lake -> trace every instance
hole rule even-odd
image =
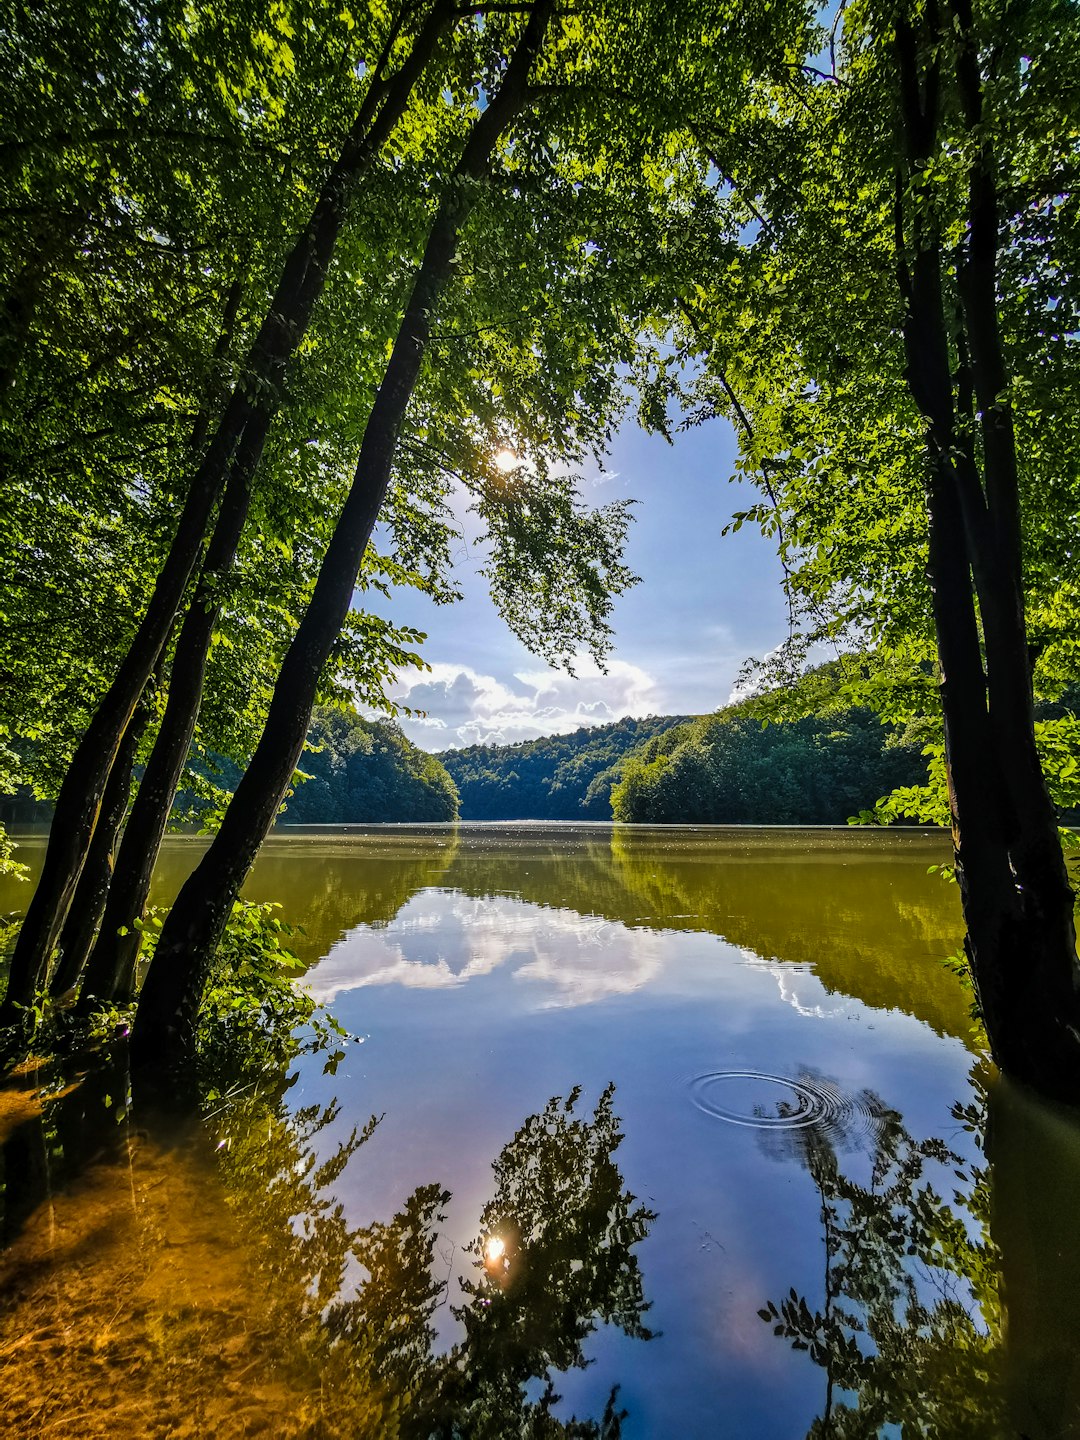
[[[17,1435],[575,1435],[783,1440],[804,1436],[1080,1436],[1080,1127],[1001,1083],[978,1048],[967,991],[944,962],[962,942],[957,890],[926,871],[949,857],[940,833],[519,824],[279,830],[266,845],[245,895],[282,903],[309,986],[350,1035],[300,1049],[277,1078],[223,1084],[198,1126],[150,1121],[128,1098],[121,1057],[97,1072],[23,1072],[2,1093],[5,1324],[0,1376]],[[171,838],[154,883],[159,904],[173,894],[204,842]],[[24,906],[27,887],[3,881],[0,913]],[[19,857],[35,864],[41,842],[29,841]]]

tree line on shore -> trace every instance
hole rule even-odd
[[[618,722],[507,745],[476,745],[429,755],[408,741],[395,721],[365,719],[349,708],[316,707],[304,751],[277,823],[313,825],[508,820],[616,821],[679,824],[842,824],[898,788],[921,785],[927,777],[921,742],[885,725],[866,708],[766,725],[757,717],[751,700],[693,720],[680,716],[628,717]],[[209,756],[188,767],[170,819],[173,825],[209,827],[240,781],[241,766],[224,756]],[[26,790],[6,804],[9,825],[49,821],[51,809]]]
[[[443,752],[439,757],[458,788],[463,820],[531,818],[682,824],[843,824],[898,788],[926,784],[922,739],[886,725],[866,707],[847,707],[778,724],[763,724],[751,699],[703,717],[646,717],[505,746],[474,746]]]
[[[634,580],[623,561],[627,509],[584,507],[574,476],[631,408],[655,431],[728,419],[761,500],[731,522],[756,524],[779,545],[791,615],[790,639],[757,674],[779,711],[809,714],[814,689],[788,683],[823,642],[843,652],[842,706],[939,726],[933,802],[952,828],[969,963],[995,1059],[1013,1076],[1068,1101],[1080,1099],[1080,967],[1056,805],[1076,799],[1076,719],[1035,715],[1075,677],[1078,376],[1078,12],[1064,0],[1019,11],[988,0],[859,0],[827,17],[794,0],[676,6],[605,0],[464,5],[452,0],[329,11],[314,0],[186,7],[171,0],[46,0],[0,21],[7,137],[0,146],[6,224],[0,242],[0,460],[3,466],[0,758],[7,776],[56,800],[47,857],[11,960],[0,1026],[17,1054],[52,997],[132,998],[135,950],[152,866],[192,744],[244,767],[211,846],[172,907],[141,993],[133,1041],[136,1062],[182,1069],[190,1056],[206,979],[244,880],[294,778],[316,702],[349,697],[376,707],[422,639],[364,603],[406,584],[452,603],[461,500],[476,512],[493,599],[514,631],[548,661],[605,652],[613,599]],[[18,740],[34,742],[30,776]]]

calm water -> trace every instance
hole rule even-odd
[[[271,839],[245,893],[284,904],[312,990],[357,1040],[292,1060],[289,1080],[224,1094],[199,1132],[164,1138],[125,1114],[122,1076],[91,1077],[32,1116],[33,1075],[11,1091],[5,1155],[9,1343],[0,1367],[22,1434],[541,1434],[540,1418],[601,1421],[614,1386],[624,1437],[1080,1436],[1080,1135],[1074,1123],[1007,1090],[979,1055],[960,982],[940,963],[960,945],[956,892],[925,872],[946,857],[939,835],[853,832],[492,825],[291,832]],[[158,877],[158,901],[175,891],[201,842],[171,840]],[[0,911],[17,909],[26,894],[6,886]],[[544,1400],[545,1366],[561,1399]]]

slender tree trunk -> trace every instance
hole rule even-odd
[[[916,195],[911,270],[900,260],[906,304],[904,332],[910,390],[927,423],[930,573],[942,684],[942,701],[957,870],[967,931],[966,950],[993,1056],[1005,1072],[1042,1092],[1075,1103],[1080,1097],[1080,983],[1073,920],[1073,903],[1054,815],[1035,745],[1032,687],[1024,611],[1017,456],[997,314],[996,261],[999,228],[992,147],[982,123],[981,86],[967,0],[955,0],[958,79],[968,124],[983,136],[971,174],[967,254],[959,275],[963,317],[962,389],[968,354],[982,441],[981,476],[972,442],[957,422],[943,304],[941,251],[931,204]],[[902,21],[897,27],[904,149],[898,196],[936,150],[940,52],[933,51],[921,75],[915,33]],[[926,21],[933,46],[940,40],[933,5]],[[903,255],[903,220],[898,221],[898,253]]]
[[[283,662],[262,737],[227,810],[217,837],[179,894],[163,930],[141,994],[132,1041],[133,1062],[140,1067],[182,1071],[192,1059],[199,1008],[213,957],[240,889],[276,816],[302,750],[320,677],[352,602],[358,568],[386,493],[398,436],[429,338],[432,311],[452,270],[458,235],[476,200],[477,182],[487,174],[499,138],[530,98],[528,75],[549,23],[554,0],[536,0],[502,83],[475,124],[431,228],[415,284],[366,426],[353,484],[326,553],[311,601]]]
[[[43,869],[11,960],[7,995],[0,1010],[0,1028],[20,1026],[46,972],[92,838],[104,790],[120,740],[175,619],[203,541],[210,512],[232,476],[248,484],[261,455],[269,425],[279,405],[287,363],[305,333],[341,229],[354,183],[383,145],[404,112],[413,88],[455,13],[450,0],[437,0],[418,32],[409,56],[390,82],[376,77],[336,164],[321,191],[309,221],[287,257],[274,296],[216,432],[192,480],[174,538],[146,612],[119,671],[85,732],[59,793]]]
[[[1003,1068],[1022,1080],[1074,1101],[1080,1098],[1080,968],[1077,963],[1074,905],[1054,811],[1035,744],[1032,675],[1025,619],[1018,462],[1012,408],[998,313],[997,272],[1000,220],[993,135],[985,120],[976,35],[970,0],[951,0],[957,38],[957,76],[965,118],[977,147],[970,171],[968,245],[959,278],[980,425],[991,551],[983,567],[997,580],[980,596],[985,640],[990,714],[1009,806],[1009,847],[1018,916],[1010,952],[1001,957],[1007,1003],[996,1043]]]
[[[105,789],[100,815],[59,941],[60,955],[49,989],[54,997],[66,996],[77,985],[104,909],[113,871],[113,855],[130,797],[133,767],[139,743],[148,719],[145,706],[140,706],[127,727]]]
[[[130,797],[134,757],[149,718],[145,692],[126,730],[106,784],[100,814],[59,940],[59,959],[50,983],[50,993],[55,997],[65,996],[77,986],[94,942],[115,871],[114,854]],[[231,348],[244,286],[239,276],[230,287],[213,359],[215,374]],[[191,454],[198,455],[206,441],[213,412],[221,398],[208,392],[194,423],[190,443]],[[158,679],[162,669],[159,656]]]
[[[210,643],[221,608],[216,596],[218,582],[232,568],[249,507],[251,488],[235,473],[224,497],[199,584],[180,633],[171,670],[166,709],[129,818],[110,887],[98,938],[90,956],[80,1004],[86,1010],[96,1001],[127,1002],[134,997],[136,967],[142,936],[134,921],[142,916],[165,829],[198,719]]]

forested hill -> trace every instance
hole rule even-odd
[[[640,719],[628,717],[614,723],[504,746],[477,746],[445,751],[438,756],[460,792],[461,819],[485,820],[502,819],[611,819],[610,793],[625,755],[660,734],[686,721],[686,716],[652,716]]]
[[[842,824],[896,788],[925,785],[927,776],[921,740],[912,741],[891,726],[883,725],[874,711],[861,707],[834,708],[827,713],[764,726],[752,702],[743,702],[662,733],[627,756],[610,797],[615,820],[635,822],[723,824]]]
[[[449,822],[458,817],[458,799],[454,784],[437,758],[413,745],[392,720],[369,720],[350,710],[321,705],[314,710],[307,738],[309,747],[300,757],[298,770],[305,778],[296,782],[287,798],[278,823],[326,825],[347,824]],[[237,785],[243,770],[230,760],[217,755],[210,771],[204,762],[196,762],[188,772],[193,786],[180,792],[174,819],[183,822],[204,817],[208,804],[218,805]]]
[[[920,743],[908,743],[867,708],[833,708],[829,714],[765,726],[749,701],[697,718],[653,716],[505,746],[477,746],[443,752],[439,757],[458,788],[462,819],[612,819],[650,823],[840,824],[896,787],[925,784],[927,768]]]
[[[287,803],[282,821],[286,824],[311,824],[448,821],[457,818],[458,804],[453,782],[437,758],[415,747],[392,721],[366,720],[354,712],[318,706],[315,711],[307,742],[314,748],[301,755],[300,769],[308,778],[296,786]]]

